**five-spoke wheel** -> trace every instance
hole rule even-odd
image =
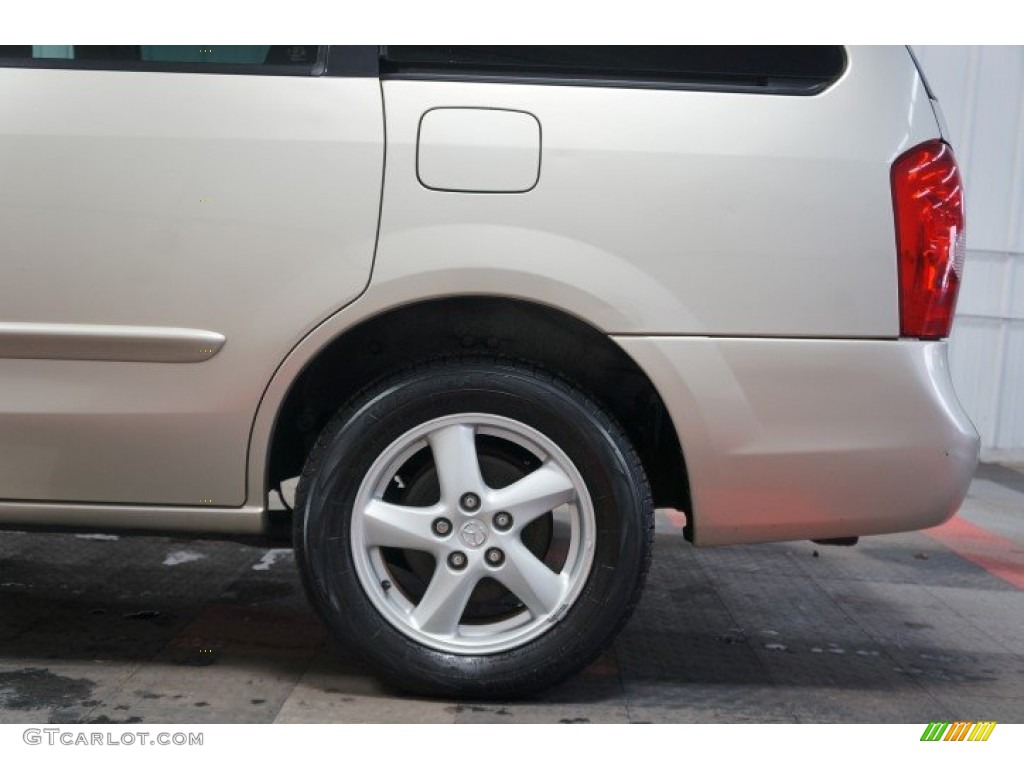
[[[353,511],[351,539],[356,569],[363,587],[379,611],[400,631],[430,647],[457,652],[481,653],[504,650],[526,643],[571,606],[585,581],[593,558],[595,531],[593,506],[581,475],[561,449],[534,428],[502,416],[464,412],[431,420],[402,435],[381,453],[360,485]],[[409,565],[413,553],[430,557],[429,566],[419,569]],[[425,504],[422,490],[428,482],[435,497]],[[542,527],[544,536],[528,534]],[[414,495],[409,484],[421,491]]]

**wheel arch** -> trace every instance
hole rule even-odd
[[[261,401],[250,440],[248,489],[250,501],[266,503],[268,492],[284,479],[297,475],[319,431],[338,408],[372,381],[425,358],[448,354],[484,353],[536,364],[571,381],[604,407],[619,421],[640,455],[652,487],[655,504],[691,511],[690,489],[683,449],[665,402],[645,370],[608,335],[591,324],[559,308],[518,298],[488,295],[469,295],[426,299],[381,310],[348,325],[324,334],[324,325],[305,338],[279,366]]]

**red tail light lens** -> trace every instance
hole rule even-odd
[[[901,335],[929,339],[943,338],[949,335],[960,283],[965,253],[965,220],[962,182],[953,152],[947,144],[936,140],[917,145],[896,159],[892,167],[891,179],[897,238]]]

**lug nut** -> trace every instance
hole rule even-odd
[[[468,492],[461,495],[459,503],[463,510],[470,512],[474,512],[478,510],[480,506],[480,498],[476,493]]]
[[[505,511],[500,511],[494,515],[492,522],[494,527],[498,530],[504,531],[509,529],[512,525],[513,521],[511,514]]]
[[[492,566],[498,566],[502,565],[505,559],[504,553],[499,548],[489,548],[485,554],[485,558],[488,564]]]
[[[432,523],[432,529],[435,535],[441,537],[445,537],[452,532],[452,523],[446,518],[441,517],[436,519]]]
[[[465,568],[468,563],[468,557],[462,552],[456,551],[448,555],[447,561],[450,567],[455,570],[461,570]]]

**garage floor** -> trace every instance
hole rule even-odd
[[[822,547],[806,542],[696,551],[673,528],[678,516],[660,513],[653,569],[640,608],[610,652],[580,676],[533,701],[475,704],[401,698],[377,685],[344,651],[330,647],[304,599],[290,552],[225,542],[85,535],[0,532],[0,722],[717,722],[911,722],[966,719],[1024,723],[1024,470],[982,465],[961,516],[931,532],[868,538],[853,548]]]

